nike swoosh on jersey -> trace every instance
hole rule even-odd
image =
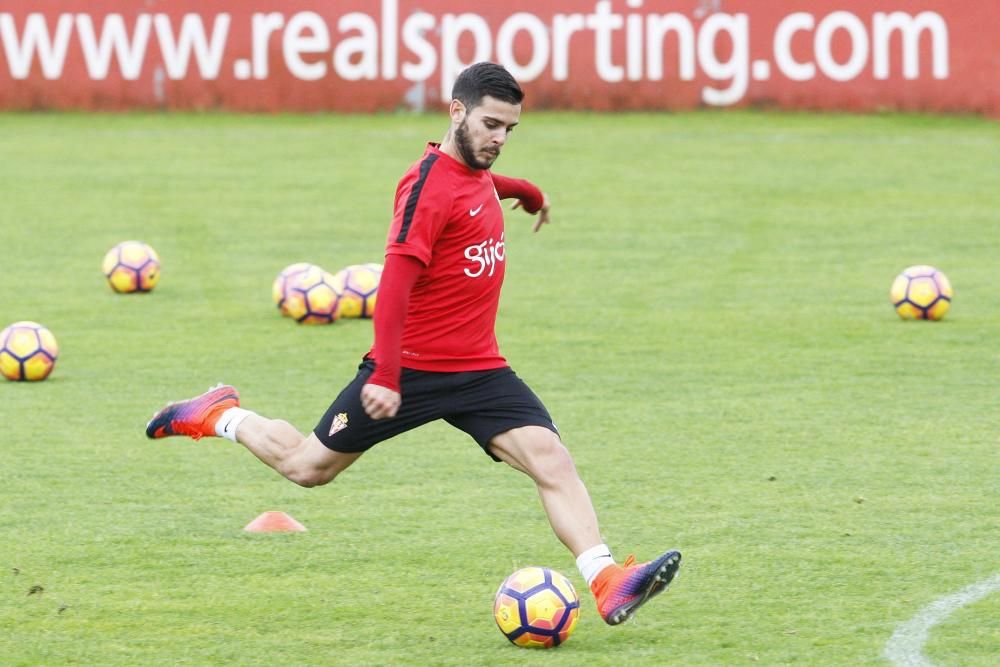
[[[484,205],[485,204],[481,204],[480,206],[474,209],[470,209],[469,212],[470,216],[475,217],[482,209]]]

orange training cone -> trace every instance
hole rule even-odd
[[[284,512],[278,511],[268,511],[263,513],[245,526],[244,530],[250,532],[304,532],[308,529],[302,524]]]

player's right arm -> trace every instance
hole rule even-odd
[[[375,342],[373,351],[375,370],[362,389],[361,402],[370,418],[377,419],[395,416],[402,401],[400,384],[403,333],[409,306],[410,295],[421,273],[431,258],[434,244],[448,220],[453,194],[446,181],[437,177],[434,167],[438,157],[434,151],[428,151],[422,160],[409,170],[397,187],[393,218],[387,237],[386,256],[378,290],[378,303],[374,315]]]
[[[374,315],[375,342],[374,347],[375,370],[361,390],[361,402],[367,414],[373,419],[396,416],[401,400],[400,376],[401,372],[401,342],[411,292],[423,268],[423,264],[415,257],[407,255],[389,254],[386,258],[378,290],[378,303]]]

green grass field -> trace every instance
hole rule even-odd
[[[536,180],[553,199],[553,224],[534,236],[526,214],[508,213],[506,284],[498,326],[502,350],[551,410],[594,498],[605,537],[620,559],[680,548],[685,561],[676,584],[623,627],[604,626],[588,593],[575,636],[557,651],[529,652],[510,645],[494,626],[490,607],[497,584],[516,567],[538,563],[561,570],[586,592],[573,560],[551,533],[529,479],[485,457],[466,435],[437,423],[378,446],[330,486],[307,490],[290,484],[229,441],[146,441],[142,428],[155,408],[224,380],[241,388],[244,406],[310,430],[372,342],[370,321],[305,328],[279,316],[270,298],[271,280],[287,264],[307,260],[331,269],[381,258],[397,178],[445,128],[444,116],[0,115],[0,327],[23,318],[44,323],[60,340],[61,358],[47,382],[0,384],[0,657],[2,665],[879,665],[894,629],[934,601],[1000,572],[1000,417],[996,390],[1000,369],[1000,125],[977,118],[733,113],[622,115],[534,113],[528,110],[495,170]],[[922,653],[937,665],[993,665],[1000,648],[1000,593],[959,609],[931,631]],[[900,321],[887,300],[896,272],[920,262],[946,271],[957,292],[950,314],[940,323]],[[163,280],[150,295],[116,296],[99,271],[105,250],[132,237],[152,244],[163,258]],[[252,535],[241,530],[258,513],[283,509],[310,528],[307,534]]]

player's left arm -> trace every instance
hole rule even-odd
[[[532,231],[537,232],[543,225],[550,223],[550,213],[551,203],[549,197],[536,186],[528,180],[508,177],[490,172],[498,195],[500,199],[517,198],[511,209],[523,208],[530,214],[539,214]]]

